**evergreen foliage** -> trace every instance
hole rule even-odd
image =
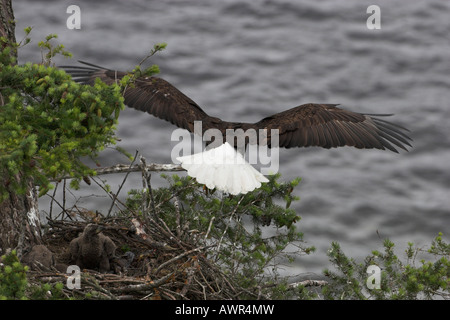
[[[154,190],[150,196],[145,194],[150,190],[132,190],[127,203],[129,209],[144,215],[151,215],[154,209],[158,218],[163,220],[168,227],[184,241],[191,242],[193,246],[210,246],[207,258],[220,266],[230,279],[249,291],[257,287],[263,288],[260,294],[273,298],[288,298],[289,291],[278,292],[279,286],[286,286],[286,279],[280,277],[278,270],[283,264],[288,264],[300,255],[314,252],[314,247],[302,247],[302,233],[298,232],[296,225],[300,218],[290,206],[291,202],[299,199],[291,193],[301,179],[283,183],[278,182],[279,175],[272,175],[269,182],[264,184],[258,189],[244,195],[232,196],[215,190],[209,191],[190,177],[185,177],[162,175],[167,179],[169,186]],[[154,208],[142,204],[143,197],[154,198]],[[141,208],[148,208],[147,213]]]
[[[26,272],[28,269],[28,267],[22,265],[17,257],[16,252],[12,251],[9,255],[5,255],[1,257],[0,272],[0,300],[13,299],[26,299],[25,291],[27,284]]]
[[[42,283],[38,285],[34,284],[33,285],[29,284],[27,277],[28,267],[21,264],[14,250],[12,252],[0,258],[0,300],[56,300],[65,298],[62,293],[63,283],[57,283],[53,285],[46,283]]]
[[[387,239],[383,243],[384,252],[373,251],[371,255],[367,256],[363,263],[356,263],[354,259],[347,257],[341,249],[339,243],[333,243],[328,253],[330,260],[336,268],[336,271],[325,270],[324,274],[330,279],[330,284],[323,289],[323,298],[328,299],[365,299],[388,300],[437,299],[450,298],[450,248],[450,244],[444,243],[441,233],[432,241],[430,249],[417,248],[410,242],[404,254],[406,261],[402,261],[394,252],[394,243]],[[381,270],[381,281],[379,289],[368,290],[367,283],[368,275],[367,270],[370,265],[378,266]],[[435,260],[422,258],[417,262],[417,255],[432,256]]]
[[[48,50],[43,64],[34,64],[16,65],[10,53],[15,48],[7,47],[0,53],[0,86],[1,90],[0,127],[0,167],[2,171],[0,201],[7,197],[9,192],[25,193],[26,187],[25,182],[29,179],[34,179],[34,183],[40,186],[40,195],[45,194],[51,187],[50,181],[65,175],[74,176],[73,185],[75,186],[81,177],[96,174],[81,162],[80,158],[86,156],[94,159],[105,146],[115,143],[114,131],[120,111],[123,107],[123,100],[120,87],[116,85],[109,86],[99,81],[93,86],[77,84],[62,70],[49,66],[52,56],[58,53],[67,55],[62,46],[52,47],[49,41],[56,36],[51,35],[40,43],[41,48]],[[22,179],[16,178],[20,171]]]

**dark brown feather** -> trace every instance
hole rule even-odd
[[[194,128],[194,121],[202,121],[202,133],[209,129],[215,128],[221,130],[224,140],[226,129],[267,129],[270,133],[270,129],[279,129],[279,146],[287,148],[317,146],[328,148],[351,146],[358,148],[368,148],[387,149],[397,153],[396,147],[407,150],[406,146],[412,147],[408,141],[412,140],[406,134],[407,129],[380,118],[387,115],[364,114],[348,111],[331,104],[319,104],[309,103],[269,116],[255,123],[226,122],[208,115],[192,100],[168,82],[158,77],[140,77],[124,91],[124,98],[126,106],[143,111],[170,122],[175,125],[193,132]],[[125,76],[127,73],[110,70],[87,63],[81,62],[89,67],[67,66],[63,68],[72,75],[75,81],[92,85],[97,77],[105,83],[111,84]],[[268,146],[272,145],[269,134],[268,139]]]

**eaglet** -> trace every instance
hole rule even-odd
[[[26,253],[22,259],[22,262],[28,265],[32,270],[49,269],[55,266],[55,259],[53,254],[46,246],[42,245],[36,245],[32,247],[30,252]]]
[[[70,244],[70,251],[73,264],[74,263],[82,269],[94,269],[104,273],[110,271],[111,267],[110,264],[110,260],[114,258],[116,246],[110,238],[100,233],[103,227],[95,224],[88,224],[81,235],[77,238],[73,239]]]

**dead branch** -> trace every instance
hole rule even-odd
[[[114,292],[125,293],[140,292],[140,293],[149,291],[160,286],[165,283],[172,277],[173,277],[174,273],[170,273],[165,276],[157,280],[149,282],[146,282],[134,285],[131,285],[124,287],[117,288],[112,290]]]
[[[116,202],[116,200],[122,188],[125,183],[130,172],[129,170],[128,170],[122,182],[119,187],[118,191],[113,196],[113,200],[110,207],[108,212],[107,215],[109,217],[112,210]],[[136,151],[135,155],[129,167],[129,168],[132,167],[136,159],[137,159],[138,151]]]
[[[143,168],[141,164],[131,164],[133,165],[125,164],[118,164],[113,166],[93,169],[96,173],[96,175],[101,175],[122,173],[133,172],[141,172]],[[180,164],[165,164],[151,163],[146,165],[144,169],[147,171],[164,172],[168,171],[169,172],[186,171]],[[61,176],[53,181],[59,181],[63,179],[70,179],[74,177],[67,175],[65,176]]]
[[[169,260],[162,264],[156,269],[155,274],[158,274],[159,271],[168,265],[178,260],[195,252],[199,252],[208,248],[212,246],[204,246],[202,247],[196,248],[183,253]]]
[[[308,287],[317,286],[321,287],[322,286],[328,285],[328,282],[323,280],[305,280],[303,281],[290,284],[289,283],[289,287],[294,288],[300,286]]]

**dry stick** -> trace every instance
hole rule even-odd
[[[166,266],[188,255],[194,252],[202,251],[203,250],[207,248],[212,247],[212,245],[208,245],[210,246],[204,246],[195,248],[191,250],[184,252],[181,254],[167,261],[162,264],[156,269],[155,274],[158,274],[159,271]]]
[[[234,286],[230,281],[229,276],[225,274],[224,273],[220,268],[217,268],[217,265],[212,265],[210,261],[204,257],[203,256],[199,256],[200,260],[205,264],[212,270],[214,270],[216,274],[220,274],[221,276],[222,281],[226,283],[233,292],[237,292],[237,291]],[[204,279],[208,285],[209,286],[210,286],[208,280],[207,282],[205,278]],[[203,273],[201,273],[203,277]],[[217,281],[217,277],[215,280]],[[219,286],[218,282],[217,285],[218,286]],[[237,294],[234,295],[237,296]]]
[[[206,278],[201,269],[200,268],[199,272],[202,278],[205,282],[206,286],[213,292],[215,292],[214,288],[211,286],[209,282]],[[196,279],[195,279],[200,286],[202,287],[205,298],[206,298],[206,295],[205,286],[204,286]],[[218,287],[217,281],[216,284]]]
[[[185,250],[186,249],[185,246],[180,239],[175,236],[167,225],[164,220],[158,217],[157,216],[157,221],[156,221],[152,219],[151,222],[153,222],[153,225],[157,227],[159,231],[163,233],[167,238],[174,241],[179,245],[181,249]],[[158,220],[161,224],[157,223]]]
[[[186,171],[180,165],[174,164],[162,164],[153,163],[146,165],[138,164],[130,165],[120,164],[109,167],[94,169],[97,176],[100,175],[109,174],[137,172],[148,171],[155,171],[159,172],[164,171]],[[53,180],[54,181],[59,181],[64,179],[63,194],[63,204],[59,205],[63,210],[62,214],[68,212],[65,208],[65,194],[66,186],[65,188],[66,179],[72,179],[73,177],[66,175]],[[94,182],[98,185],[111,197],[112,197],[110,193],[105,190],[98,182],[94,180]],[[115,201],[120,203],[123,205],[116,197]]]
[[[58,181],[55,186],[54,193],[53,191],[52,201],[50,203],[50,210],[49,214],[51,220],[52,219],[53,205],[53,200],[56,195],[56,192],[58,188],[59,184]]]
[[[161,278],[150,283],[146,283],[134,285],[130,285],[125,287],[116,288],[112,288],[111,290],[112,292],[125,293],[136,292],[140,292],[155,288],[162,285],[166,282],[172,277],[174,273],[172,272]]]
[[[178,237],[180,238],[182,237],[181,222],[181,217],[178,198],[177,196],[174,196],[174,204],[176,215],[176,229]]]
[[[63,208],[63,212],[66,212],[65,206],[66,204],[66,179],[64,179],[63,184],[63,202],[62,206],[63,204],[62,210]],[[60,217],[63,219],[64,217],[65,216]]]
[[[148,167],[146,164],[145,158],[141,156],[140,158],[142,166],[143,186],[144,190],[147,185],[148,193],[151,199],[150,199],[152,207],[152,213],[153,219],[146,221],[149,223],[153,221],[155,226],[162,232],[166,234],[168,238],[176,241],[180,247],[184,249],[184,246],[178,238],[174,236],[170,228],[166,225],[165,221],[160,218],[156,213],[155,201],[154,200],[150,181],[151,177],[148,173]],[[146,213],[148,209],[147,206],[147,200],[144,196],[143,201],[143,213]],[[157,223],[158,220],[164,227]],[[143,194],[145,196],[148,194]],[[144,215],[147,217],[149,215]]]
[[[67,211],[61,203],[59,203],[59,201],[55,199],[54,195],[52,196],[48,194],[45,194],[52,199],[52,203],[55,202],[61,209],[62,210],[61,213],[56,216],[54,220],[58,219],[61,215],[61,220],[63,220],[63,216],[65,212],[67,216],[70,220],[73,220],[69,214],[68,215]],[[53,220],[52,218],[51,220]]]
[[[141,176],[142,174],[142,188],[143,192],[142,199],[142,213],[147,220],[148,218],[148,201],[147,199],[148,195],[148,191],[146,192],[144,191],[148,190],[148,182],[146,178],[147,178],[147,172],[145,169],[146,164],[145,162],[145,158],[141,156],[140,158],[140,162],[142,167]]]
[[[125,183],[130,172],[131,171],[128,171],[125,176],[121,184],[120,185],[118,190],[116,194],[113,195],[113,200],[107,214],[107,217],[109,217],[112,210],[116,202],[116,200],[122,188]],[[130,167],[132,166],[136,159],[138,154],[138,151],[136,151],[135,155],[130,165]]]
[[[113,199],[113,197],[110,192],[95,179],[92,177],[91,176],[92,181],[94,181],[99,187],[103,189],[108,196],[112,199]],[[115,206],[116,205],[119,210],[122,210],[117,204],[118,203],[122,205],[123,207],[127,207],[121,200],[116,198],[115,200],[116,202]],[[137,214],[134,211],[130,209],[130,210],[133,214]]]
[[[135,164],[130,166],[129,164],[118,164],[113,166],[94,169],[91,170],[95,171],[97,176],[99,175],[114,174],[128,172],[142,172],[143,168],[142,164]],[[169,172],[186,171],[180,164],[166,164],[150,163],[145,166],[145,170],[149,171],[162,172]],[[69,175],[65,175],[51,180],[49,181],[59,181],[65,179],[73,179],[74,177]]]
[[[219,252],[222,241],[231,223],[231,221],[237,210],[240,204],[244,198],[244,196],[242,196],[240,200],[239,200],[230,216],[229,221],[221,237],[217,246],[217,250],[215,251]]]
[[[204,238],[206,241],[208,237],[211,230],[212,224],[215,219],[215,217],[214,215],[211,219],[206,233]]]
[[[203,298],[206,300],[207,300],[206,287],[206,286],[202,284],[199,280],[195,278],[195,280],[197,283],[202,289]],[[216,291],[209,285],[207,280],[206,280],[204,276],[200,271],[200,273],[202,277],[205,282],[206,285],[214,292]]]
[[[189,267],[187,271],[187,278],[185,282],[185,284],[182,289],[179,293],[180,295],[185,296],[189,289],[194,278],[195,272],[196,270],[199,266],[198,261],[194,261],[194,266]]]
[[[144,178],[147,185],[148,194],[150,195],[150,199],[152,208],[152,213],[155,218],[157,217],[156,212],[155,204],[150,180],[151,180],[151,174],[149,174],[147,169],[146,160],[145,158],[141,156],[140,159],[142,164],[142,168],[143,180]],[[145,204],[147,210],[147,204]]]
[[[109,191],[99,182],[95,179],[92,176],[92,181],[98,185],[112,200],[113,198],[113,197]],[[121,202],[117,199],[116,198],[117,202]]]
[[[174,295],[178,295],[179,296],[185,300],[188,300],[188,298],[184,296],[177,292],[175,292],[164,287],[160,287],[158,288],[159,292],[159,294],[162,298],[163,297],[168,300],[167,297],[171,299],[169,300],[177,300]],[[146,299],[149,295],[150,296],[154,294],[152,293],[141,299],[142,300]]]
[[[83,276],[81,278],[82,283],[86,285],[90,286],[97,290],[99,292],[106,296],[110,299],[115,300],[117,300],[117,297],[107,290],[103,288],[94,280],[89,279],[89,277]]]

